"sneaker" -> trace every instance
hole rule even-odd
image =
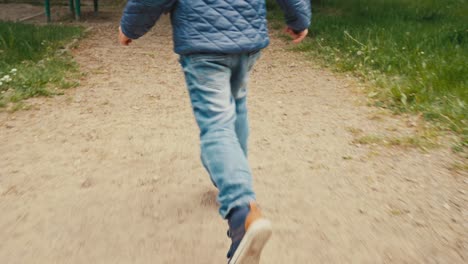
[[[272,227],[270,222],[262,217],[260,210],[255,203],[252,203],[248,206],[234,208],[228,216],[228,222],[229,226],[228,235],[231,239],[232,243],[229,251],[226,257],[229,259],[228,264],[258,264],[260,260],[261,252],[272,233]]]

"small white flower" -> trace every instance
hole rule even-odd
[[[16,67],[15,69],[14,67],[10,72],[10,73],[15,74],[17,71]]]
[[[1,78],[3,79],[0,79],[0,81],[8,83],[9,82],[12,80],[10,76],[8,75],[6,75]]]
[[[363,55],[363,52],[362,51],[358,51],[357,54],[359,56]]]
[[[422,50],[420,53],[421,54],[423,54],[421,55],[425,54]]]
[[[0,80],[0,86],[4,85],[3,84],[2,80],[1,82]]]

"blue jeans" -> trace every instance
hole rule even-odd
[[[234,207],[246,205],[255,200],[255,194],[253,190],[251,170],[247,160],[247,144],[249,132],[247,108],[246,102],[247,96],[247,84],[252,67],[260,55],[260,51],[255,52],[238,54],[202,54],[182,55],[180,60],[185,76],[195,118],[200,129],[201,151],[202,162],[209,174],[213,183],[219,189],[218,200],[220,207],[219,212],[224,219]]]

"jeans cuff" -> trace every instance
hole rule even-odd
[[[227,219],[227,217],[229,213],[233,208],[243,206],[248,206],[250,203],[251,202],[255,201],[255,197],[253,196],[247,196],[237,200],[229,205],[227,209],[225,210],[221,208],[220,209],[219,211],[223,219]]]

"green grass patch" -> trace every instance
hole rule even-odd
[[[462,173],[468,171],[468,164],[466,162],[462,162],[456,161],[454,162],[453,162],[449,168],[450,170],[454,172],[458,172]]]
[[[467,147],[468,141],[467,107],[468,99],[468,64],[468,4],[466,0],[449,0],[445,1],[427,0],[416,1],[408,0],[323,0],[313,2],[313,21],[310,31],[310,38],[294,49],[310,52],[324,59],[326,63],[344,71],[351,71],[373,84],[369,96],[375,99],[377,105],[390,108],[397,111],[421,112],[427,120],[432,120],[444,129],[449,128],[462,137],[462,144]],[[272,0],[268,0],[269,16],[278,20],[283,18],[278,6]]]
[[[420,133],[420,134],[408,136],[392,136],[370,135],[366,135],[358,137],[352,141],[354,144],[367,145],[378,145],[398,147],[407,148],[418,148],[422,150],[426,150],[438,147],[439,145],[434,134]]]
[[[82,27],[54,25],[39,26],[35,25],[9,22],[0,22],[0,107],[5,107],[11,102],[15,103],[27,98],[37,96],[47,96],[59,93],[56,88],[67,88],[76,86],[76,78],[78,67],[69,54],[57,51],[63,48],[65,44],[74,38],[80,37],[83,33]]]

